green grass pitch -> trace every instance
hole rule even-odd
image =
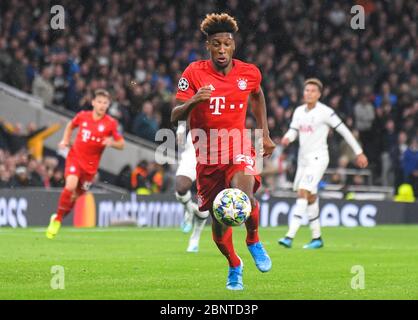
[[[199,254],[185,253],[188,236],[177,229],[149,229],[127,228],[85,229],[63,228],[55,240],[45,239],[44,229],[35,228],[21,229],[0,228],[0,299],[202,299],[349,299],[418,299],[418,226],[381,226],[373,228],[323,228],[324,248],[316,251],[307,251],[300,248],[309,240],[309,231],[307,227],[301,229],[291,250],[277,246],[277,239],[285,233],[285,227],[260,229],[260,236],[273,262],[273,269],[264,275],[257,270],[245,245],[245,228],[234,228],[234,242],[237,251],[244,261],[244,279],[245,291],[232,293],[225,288],[227,269],[226,261],[212,241],[210,229],[206,228],[203,232]],[[51,268],[56,265],[64,267],[65,290],[55,290],[51,289]],[[352,278],[357,275],[350,272],[355,264],[364,267],[365,288],[356,290],[351,288]]]

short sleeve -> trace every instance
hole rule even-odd
[[[261,73],[258,67],[254,66],[255,82],[255,84],[253,90],[252,89],[251,93],[259,93],[261,89],[261,85],[262,77]]]
[[[343,122],[339,116],[337,115],[335,111],[331,110],[332,111],[328,112],[327,113],[325,116],[325,121],[331,128],[335,129],[340,125],[343,123]]]
[[[115,120],[114,119],[112,129],[112,133],[111,133],[114,140],[114,141],[118,141],[122,139],[123,137],[121,133],[119,132],[118,128],[119,126],[117,121]]]
[[[75,128],[79,126],[82,121],[82,119],[85,113],[85,111],[80,111],[82,112],[77,113],[75,117],[72,119],[71,124],[73,128]]]
[[[197,91],[196,87],[193,81],[193,74],[191,66],[189,65],[185,70],[179,80],[178,84],[178,88],[176,96],[177,101],[178,100],[184,101],[188,100],[194,96]]]

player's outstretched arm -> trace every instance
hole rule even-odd
[[[211,95],[212,90],[211,90],[210,86],[206,86],[199,89],[193,97],[186,101],[176,100],[176,105],[173,109],[171,113],[171,121],[174,125],[179,121],[183,120],[187,120],[187,118],[191,110],[200,103],[204,101],[209,100]]]
[[[60,149],[64,149],[70,146],[70,141],[73,129],[72,123],[73,122],[69,121],[64,130],[63,138],[62,139],[59,143],[58,146]]]
[[[252,107],[252,111],[256,119],[257,129],[263,129],[263,148],[264,152],[263,156],[268,156],[272,154],[276,146],[274,142],[270,138],[267,120],[267,116],[266,105],[265,101],[264,94],[261,88],[258,92],[254,92],[250,94],[250,99]]]
[[[341,135],[350,146],[355,154],[356,156],[356,165],[361,168],[366,168],[368,165],[368,160],[363,151],[361,147],[351,132],[346,126],[344,123],[342,123],[336,127],[336,131]]]
[[[287,147],[288,145],[294,141],[295,141],[298,136],[298,126],[296,122],[295,113],[294,111],[292,118],[292,120],[291,122],[288,130],[282,138],[281,140],[281,144],[283,147]]]

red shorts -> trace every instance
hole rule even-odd
[[[80,165],[78,161],[75,157],[68,156],[66,159],[65,172],[65,178],[69,175],[74,175],[78,177],[79,179],[77,190],[83,192],[88,191],[93,182],[96,172],[94,173],[90,173],[85,171]]]
[[[237,172],[243,171],[247,174],[254,176],[255,180],[253,192],[255,193],[261,185],[261,176],[255,172],[255,164],[254,155],[250,156],[238,155],[241,156],[239,163],[223,164],[217,165],[197,164],[196,168],[197,174],[197,178],[196,182],[198,191],[197,195],[199,210],[204,211],[212,209],[213,202],[219,192],[226,188],[230,188],[232,179]]]

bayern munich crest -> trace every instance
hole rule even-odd
[[[247,81],[249,80],[245,79],[239,79],[237,80],[238,84],[238,88],[241,90],[246,90],[247,86]]]
[[[189,83],[187,79],[183,77],[179,79],[178,86],[179,90],[184,91],[186,91],[189,87]]]

